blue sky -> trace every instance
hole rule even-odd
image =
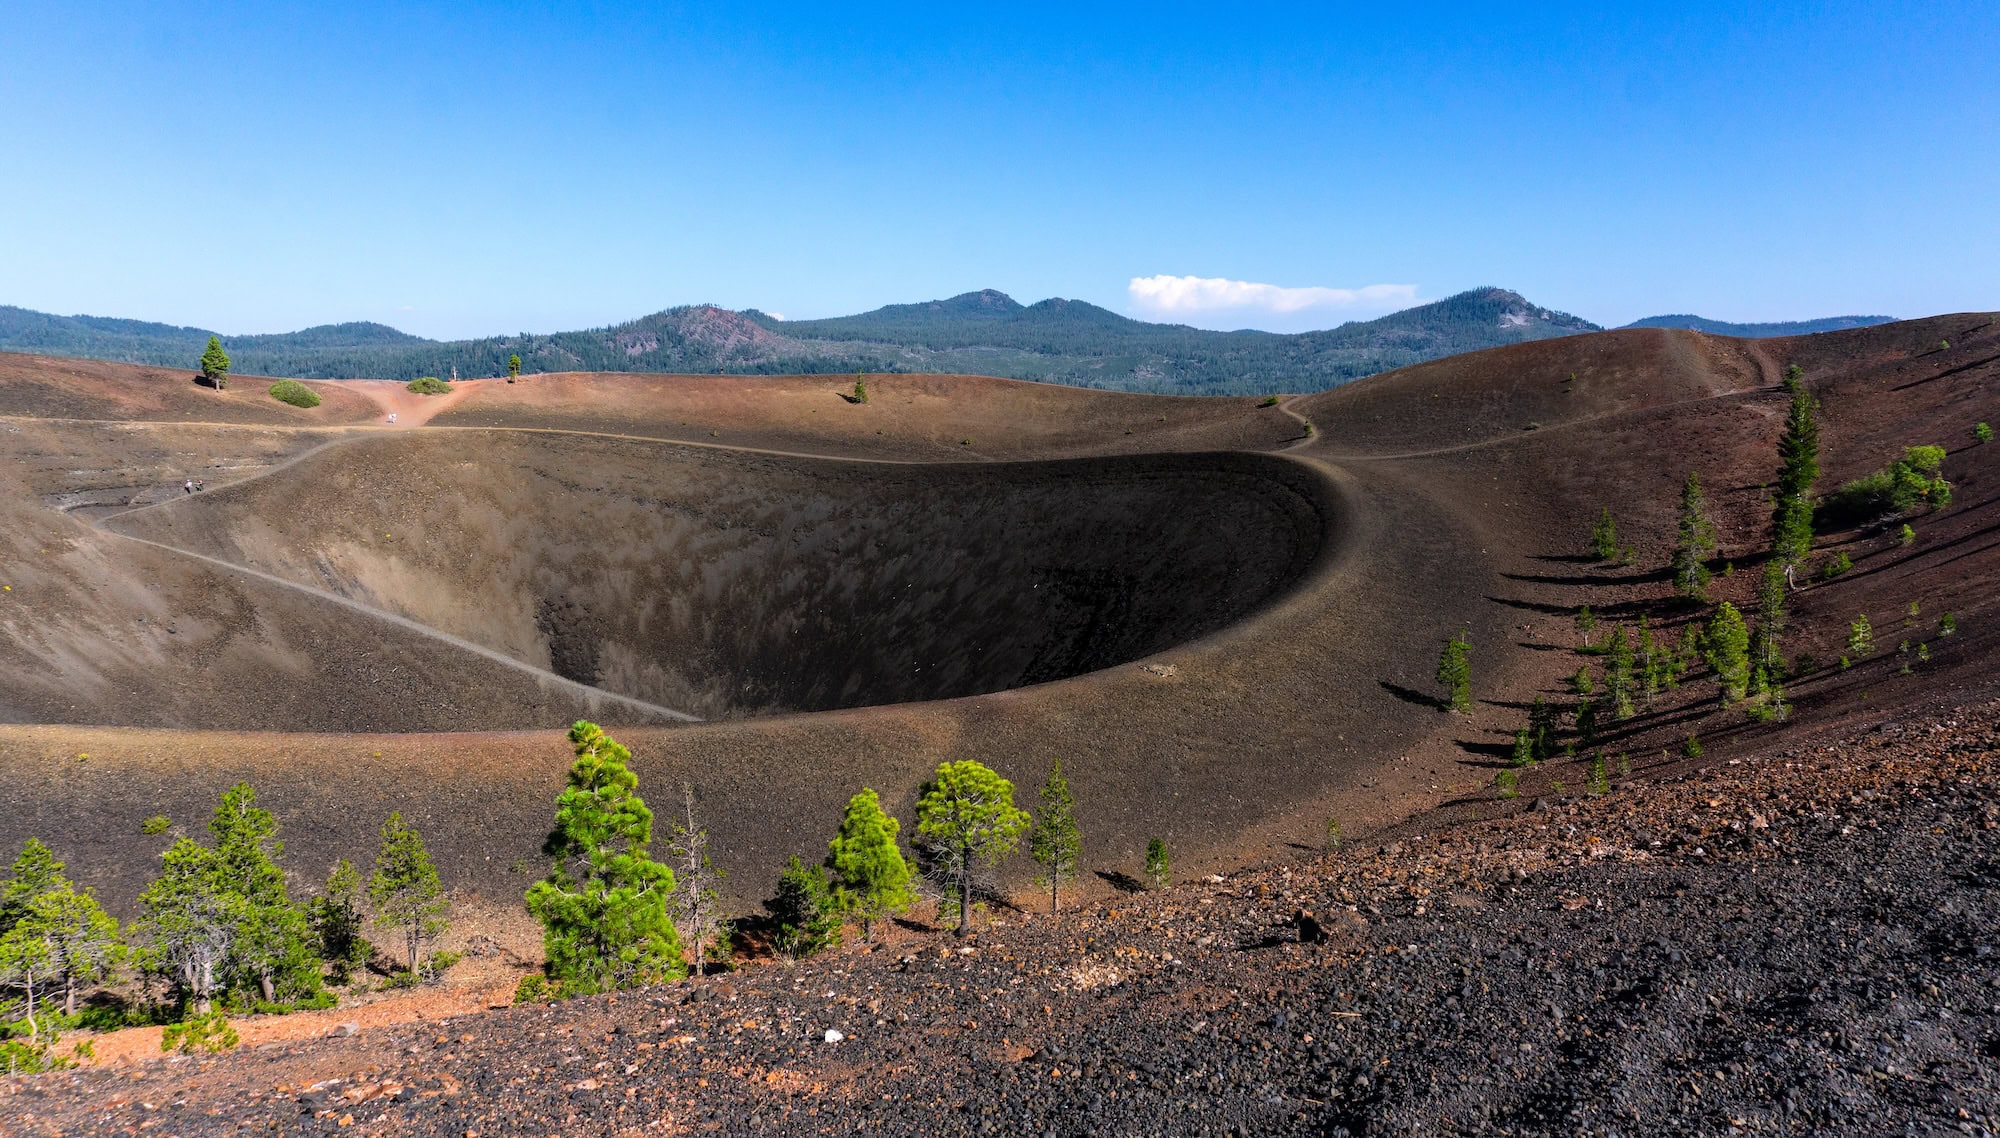
[[[237,335],[360,318],[445,337],[595,326],[699,300],[811,318],[994,286],[1025,301],[1067,295],[1147,318],[1286,330],[1335,324],[1489,283],[1609,325],[1667,311],[1743,320],[2000,308],[2000,22],[1989,3],[1709,5],[930,5],[845,12],[842,5],[150,3],[13,0],[0,8],[0,304],[204,325]]]

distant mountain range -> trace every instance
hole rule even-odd
[[[525,372],[581,371],[758,374],[878,372],[943,372],[994,375],[1097,388],[1177,394],[1253,394],[1320,390],[1408,364],[1506,344],[1601,330],[1589,321],[1534,305],[1511,290],[1480,288],[1373,320],[1308,333],[1222,332],[1133,320],[1085,302],[1055,298],[1026,306],[993,289],[825,320],[784,321],[754,309],[738,312],[706,304],[674,308],[616,326],[581,331],[448,342],[428,340],[374,322],[326,325],[286,334],[222,337],[237,372],[297,378],[414,378],[421,375],[480,377],[504,374],[509,354],[520,354]],[[0,349],[193,368],[211,333],[204,329],[90,316],[60,316],[0,305]],[[1877,323],[1889,318],[1851,317],[1789,325],[1730,325],[1670,315],[1633,325],[1691,327],[1731,335],[1771,335]]]
[[[1843,316],[1801,321],[1759,323],[1735,323],[1713,320],[1693,315],[1677,314],[1649,317],[1625,326],[1629,328],[1652,327],[1690,329],[1706,333],[1744,338],[1767,338],[1808,334],[1872,326],[1892,322],[1896,319],[1890,316]]]

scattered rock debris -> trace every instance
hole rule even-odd
[[[2000,702],[1939,713],[1933,729],[1860,733],[1442,831],[1130,897],[1060,917],[1009,913],[1005,926],[901,954],[844,953],[682,985],[304,1042],[285,1051],[0,1080],[0,1114],[16,1134],[130,1133],[351,1132],[392,1135],[697,1133],[1078,1134],[1989,1134],[2000,1124]],[[854,1016],[854,1027],[827,1028],[829,1010]]]

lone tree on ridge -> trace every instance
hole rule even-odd
[[[214,388],[218,390],[226,389],[227,375],[231,365],[230,358],[222,346],[218,336],[211,335],[206,348],[200,359],[201,373],[204,379]]]

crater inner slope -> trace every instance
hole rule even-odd
[[[713,449],[636,439],[513,431],[457,431],[357,438],[328,446],[263,478],[124,515],[106,524],[118,531],[245,566],[376,606],[584,683],[713,719],[969,696],[1062,678],[1143,657],[1236,621],[1296,582],[1320,553],[1330,522],[1325,486],[1313,472],[1280,457],[1250,454],[1183,454],[997,464],[909,464],[832,460]]]

